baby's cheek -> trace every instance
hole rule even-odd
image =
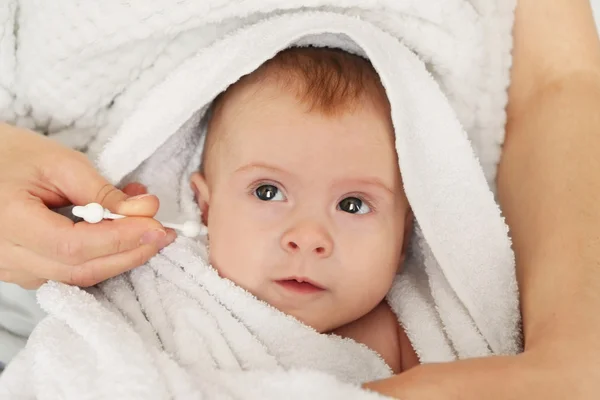
[[[346,289],[350,296],[347,301],[352,302],[356,302],[355,307],[362,312],[368,312],[382,301],[389,291],[397,274],[398,266],[400,262],[398,252],[378,246],[364,247],[364,251],[352,253],[353,258],[347,259],[344,277]]]
[[[210,242],[210,256],[212,264],[222,277],[229,279],[238,285],[252,292],[260,275],[256,264],[256,255],[260,252],[260,248],[255,241],[255,235],[242,229],[239,224],[220,224],[218,228],[211,233]]]
[[[210,248],[209,252],[211,261],[213,265],[223,277],[226,277],[235,281],[236,271],[239,267],[243,258],[243,255],[239,248],[235,232],[230,232],[227,230],[220,230],[211,235],[209,244]]]

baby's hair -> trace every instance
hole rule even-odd
[[[385,91],[377,73],[369,60],[339,49],[310,47],[294,47],[281,51],[250,74],[244,76],[215,98],[210,108],[208,130],[202,164],[215,141],[210,133],[214,121],[219,119],[220,112],[228,96],[237,89],[256,84],[257,90],[260,90],[260,84],[271,80],[283,86],[284,89],[293,91],[300,102],[307,106],[307,112],[319,112],[327,116],[336,116],[355,109],[364,101],[374,101],[380,107],[390,108]]]

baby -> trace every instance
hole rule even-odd
[[[396,374],[419,363],[406,335],[384,299],[403,263],[412,226],[412,215],[402,184],[394,143],[394,130],[385,91],[376,72],[367,60],[338,50],[310,48],[294,48],[283,51],[229,88],[215,100],[211,112],[201,170],[192,176],[192,185],[210,237],[210,261],[219,273],[264,301],[322,333],[335,333],[361,342],[378,352]]]

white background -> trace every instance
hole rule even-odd
[[[591,0],[591,2],[594,12],[594,14],[596,18],[596,23],[599,28],[600,28],[600,0]]]

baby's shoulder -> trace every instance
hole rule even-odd
[[[395,373],[401,372],[401,366],[400,327],[398,319],[386,301],[382,301],[380,304],[367,314],[359,319],[341,327],[333,331],[335,334],[352,339],[365,345],[379,354]]]

